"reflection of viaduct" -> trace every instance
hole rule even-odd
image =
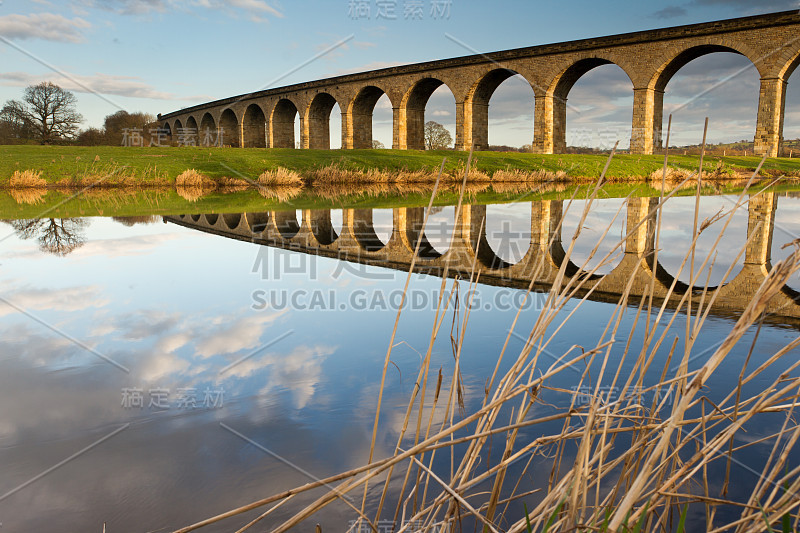
[[[294,211],[278,211],[259,213],[170,216],[164,219],[183,226],[227,237],[290,250],[405,271],[409,268],[424,216],[424,208],[393,208],[392,234],[386,245],[379,239],[372,225],[372,209],[344,209],[342,235],[337,235],[331,221],[330,210],[305,210],[299,224]],[[441,275],[447,262],[450,266],[450,275],[469,278],[474,263],[481,269],[481,283],[526,289],[537,271],[535,290],[549,290],[566,258],[559,230],[563,201],[532,201],[530,248],[517,264],[506,263],[493,252],[485,237],[486,205],[466,205],[455,230],[454,244],[440,255],[424,235],[415,271]],[[616,302],[629,280],[633,277],[631,293],[635,301],[653,286],[655,299],[662,302],[675,278],[653,261],[656,198],[630,198],[627,205],[627,234],[623,257],[617,266],[607,275],[592,275],[585,283],[586,290],[593,288],[591,299]],[[752,197],[748,205],[748,234],[753,236],[746,250],[744,265],[738,274],[726,284],[710,290],[709,294],[718,293],[714,309],[715,314],[732,315],[742,311],[770,269],[770,252],[777,199],[773,192]],[[800,296],[787,287],[769,303],[770,320],[800,326]],[[689,287],[679,282],[670,303],[673,307]],[[569,261],[565,268],[567,277],[587,275]]]
[[[671,78],[689,61],[712,52],[733,52],[747,57],[757,69],[761,82],[755,137],[756,152],[778,156],[782,137],[787,81],[800,61],[800,14],[794,11],[547,45],[382,69],[256,92],[203,104],[159,116],[162,126],[174,135],[181,131],[224,131],[224,144],[246,147],[295,148],[294,122],[299,113],[302,148],[325,149],[330,147],[329,118],[336,103],[342,112],[342,148],[372,148],[372,113],[379,98],[386,93],[393,107],[393,147],[399,149],[422,149],[425,106],[433,91],[445,84],[456,100],[456,150],[483,149],[488,145],[488,107],[493,91],[506,79],[518,73],[530,83],[534,97],[534,152],[559,153],[566,149],[566,100],[572,86],[588,71],[603,64],[617,64],[631,79],[634,94],[631,152],[649,154],[661,146],[664,92]]]

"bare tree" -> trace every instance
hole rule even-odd
[[[20,142],[31,138],[32,134],[32,128],[24,106],[21,102],[14,100],[8,100],[0,111],[0,143],[5,144],[10,144]]]
[[[376,140],[373,140],[372,143],[372,148],[375,149],[384,149],[386,148],[384,144],[380,141]]]
[[[25,115],[30,122],[36,138],[44,145],[58,140],[74,138],[83,117],[74,109],[77,101],[72,93],[50,82],[43,82],[37,85],[26,87],[23,98]]]
[[[449,148],[452,142],[452,137],[448,130],[442,125],[434,121],[428,121],[424,127],[424,134],[425,148],[428,150],[439,150]]]
[[[20,239],[38,239],[40,250],[60,256],[65,256],[85,244],[86,239],[82,231],[89,225],[87,220],[80,218],[67,218],[61,219],[46,218],[42,219],[24,219],[8,221]]]

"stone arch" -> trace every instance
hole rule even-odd
[[[372,252],[381,250],[386,245],[378,236],[375,230],[373,220],[373,210],[368,208],[352,210],[352,232],[353,236],[359,244],[365,251]]]
[[[348,114],[350,123],[347,129],[347,137],[352,140],[351,148],[358,149],[372,148],[373,144],[373,115],[376,104],[381,97],[388,94],[382,89],[372,84],[361,89],[353,100],[349,104]]]
[[[275,224],[276,229],[283,239],[290,240],[298,234],[300,230],[300,225],[297,220],[296,210],[289,210],[287,211],[276,211],[271,213],[271,217]]]
[[[287,98],[282,98],[277,103],[273,109],[270,119],[271,129],[270,139],[273,148],[295,148],[295,120],[298,114],[298,109],[294,102]]]
[[[417,81],[412,86],[405,94],[401,102],[400,109],[401,117],[405,117],[400,123],[400,144],[401,148],[420,150],[425,150],[424,128],[425,122],[425,108],[431,96],[439,87],[444,86],[454,95],[452,88],[437,78],[428,77]]]
[[[306,123],[308,130],[307,134],[309,141],[309,148],[314,149],[330,149],[330,120],[331,114],[334,108],[338,103],[335,97],[328,93],[322,92],[314,96],[307,109],[306,114],[307,118]]]
[[[248,227],[252,233],[260,233],[265,230],[269,222],[269,212],[256,212],[254,213],[245,213],[245,219]]]
[[[316,209],[303,212],[304,222],[319,245],[328,246],[332,244],[337,240],[339,236],[333,226],[330,209]]]
[[[554,153],[562,153],[566,150],[567,116],[567,96],[579,79],[589,72],[598,67],[606,65],[614,65],[620,68],[627,76],[631,84],[631,90],[635,89],[632,75],[623,65],[609,59],[598,56],[592,56],[577,60],[559,73],[548,88],[547,97],[552,100],[552,105],[548,107],[546,121],[552,123],[552,145]]]
[[[239,121],[234,111],[227,107],[220,115],[219,124],[219,137],[217,140],[217,146],[226,146],[239,147],[241,146],[240,139],[241,127],[240,129]]]
[[[219,214],[205,214],[204,216],[207,224],[212,226],[216,225],[217,222],[219,218]]]
[[[222,216],[224,223],[227,227],[227,228],[232,230],[238,227],[241,221],[242,213],[229,213],[227,214],[223,214]]]
[[[199,127],[197,121],[194,116],[189,116],[186,120],[186,130],[185,145],[195,146],[199,144]]]
[[[266,139],[267,122],[265,113],[260,105],[253,103],[246,108],[242,121],[242,143],[245,148],[266,148],[267,144]]]
[[[513,77],[521,74],[514,70],[505,68],[496,68],[484,74],[470,89],[467,96],[467,106],[470,111],[471,123],[469,127],[471,131],[471,139],[467,139],[475,150],[483,150],[489,146],[489,107],[492,96],[501,84]],[[533,87],[531,87],[531,95],[534,96]],[[533,141],[533,134],[529,140]],[[533,123],[530,128],[533,130]]]
[[[203,116],[200,123],[200,128],[198,134],[199,140],[199,144],[203,146],[212,146],[216,145],[216,140],[218,136],[218,132],[216,122],[210,112],[206,112]]]
[[[670,51],[666,56],[670,58],[662,63],[655,71],[648,84],[648,88],[658,91],[663,92],[671,79],[680,69],[693,60],[712,53],[721,52],[729,52],[744,56],[748,58],[761,75],[757,59],[760,55],[740,44],[733,46],[711,42],[700,44],[694,44]]]
[[[199,214],[194,214],[190,216],[193,222],[199,222],[201,215]]]
[[[173,134],[173,128],[171,127],[169,122],[164,122],[161,127],[161,132],[160,132],[163,136],[163,138],[159,139],[159,142],[165,142],[168,146],[172,144]]]

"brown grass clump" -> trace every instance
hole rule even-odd
[[[9,190],[9,193],[14,200],[19,204],[28,204],[33,205],[42,202],[48,191],[46,189],[26,187],[28,188],[13,188]]]
[[[258,178],[258,183],[264,185],[298,186],[303,184],[303,180],[299,173],[293,170],[287,169],[283,167],[278,167],[277,169],[264,171]]]
[[[198,187],[210,189],[216,188],[217,183],[194,169],[188,169],[176,177],[176,186],[187,187]]]
[[[44,188],[47,186],[47,182],[41,178],[42,171],[25,170],[23,171],[16,170],[11,177],[9,183],[10,187],[15,189],[28,188]]]
[[[203,196],[217,189],[217,183],[206,176],[193,169],[189,169],[180,174],[176,179],[176,191],[178,195],[193,203]]]
[[[491,178],[493,182],[564,182],[568,180],[568,175],[565,171],[561,170],[554,172],[543,169],[532,170],[508,169],[501,169],[494,172]]]

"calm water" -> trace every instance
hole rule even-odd
[[[207,217],[176,223],[161,220],[89,217],[0,224],[0,314],[2,318],[0,337],[0,531],[103,531],[168,531],[325,476],[362,465],[367,459],[382,367],[406,274],[402,270],[256,244],[196,229]],[[440,278],[420,273],[412,275],[410,295],[418,299],[403,312],[388,375],[376,457],[391,455],[421,357],[427,347]],[[478,286],[479,305],[472,311],[461,362],[467,413],[482,401],[484,383],[493,370],[523,291],[497,283]],[[485,233],[493,254],[509,264],[525,258],[532,239],[532,202],[488,206]],[[585,222],[572,261],[580,265],[598,242],[601,257],[625,234],[626,202],[614,198],[599,201]],[[676,198],[663,218],[659,262],[672,276],[678,272],[692,229],[694,198]],[[548,350],[559,355],[575,344],[593,347],[614,305],[592,300],[581,306],[567,329],[558,334]],[[732,263],[736,274],[745,258],[735,258],[748,232],[747,206],[736,213],[716,255],[709,282],[716,285]],[[800,235],[800,199],[777,195],[771,249],[772,262],[789,253],[780,246]],[[735,322],[736,312],[712,313],[697,342],[692,367],[701,365]],[[771,354],[797,336],[799,320],[775,315],[760,333],[756,354]],[[752,471],[770,450],[769,443],[750,447],[737,471],[733,493],[744,498],[758,479]],[[447,251],[455,208],[436,209],[427,232],[432,257]],[[709,398],[735,380],[754,334],[750,331],[709,385]],[[524,311],[509,350],[520,350],[544,296],[538,293]],[[391,240],[393,211],[381,208],[371,213],[375,239],[384,244]],[[351,517],[333,506],[314,518],[328,531],[342,531]],[[435,346],[432,368],[453,368],[453,354],[447,334]],[[733,205],[734,197],[712,196],[701,199],[701,220]],[[768,434],[783,421],[777,415],[747,427],[749,440]],[[566,241],[579,223],[582,201],[567,209],[562,235]],[[749,387],[756,391],[799,357],[792,353]],[[329,218],[337,236],[350,215],[334,209]],[[302,496],[274,516],[274,522],[311,500]],[[232,531],[253,514],[204,531]],[[720,231],[712,228],[701,239],[700,250],[709,248]],[[624,255],[619,252],[596,272],[611,273]],[[630,307],[621,329],[630,331],[635,321],[635,309]],[[552,392],[547,400],[561,405],[569,401],[569,394]],[[573,384],[566,373],[558,384],[568,390]],[[634,334],[634,344],[642,340],[641,327]],[[676,276],[688,283],[687,272]],[[550,473],[542,459],[541,472]]]

